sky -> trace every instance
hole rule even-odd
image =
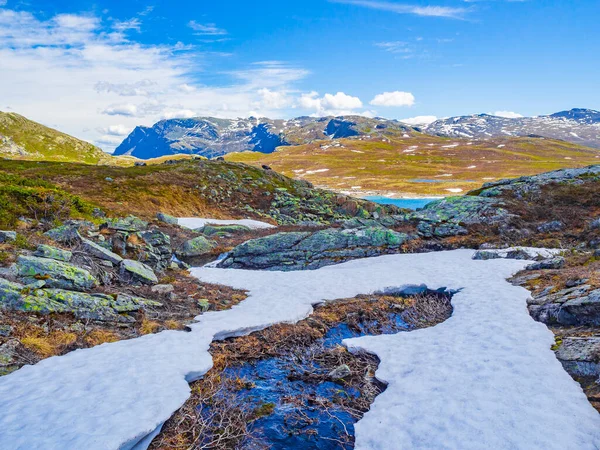
[[[200,116],[289,118],[304,115],[338,115],[357,114],[386,117],[419,123],[443,117],[480,113],[510,116],[547,114],[575,107],[600,109],[600,35],[597,31],[600,3],[596,0],[291,0],[240,1],[92,0],[0,0],[0,111],[15,112],[112,151],[137,125],[149,126],[162,119]]]

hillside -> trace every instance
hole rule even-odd
[[[597,163],[600,157],[600,151],[563,141],[526,137],[496,138],[487,140],[446,138],[417,133],[399,134],[383,140],[374,138],[336,139],[332,141],[319,141],[294,147],[286,147],[267,155],[253,152],[237,153],[226,156],[228,160],[258,165],[265,164],[282,173],[340,192],[351,192],[357,195],[368,193],[377,193],[386,195],[430,196],[464,192],[477,187],[482,183],[499,179],[534,174],[566,167],[575,167]]]
[[[452,117],[436,121],[423,128],[424,133],[449,137],[472,138],[484,138],[510,136],[529,136],[533,135],[570,142],[591,147],[600,148],[600,112],[588,109],[577,108],[566,111],[562,111],[546,116],[512,118],[500,117],[487,114],[481,114],[468,116]]]
[[[397,121],[356,116],[314,118],[310,117],[301,117],[289,120],[274,120],[263,118],[233,119],[220,119],[212,117],[205,117],[163,120],[150,127],[139,126],[129,135],[115,151],[114,155],[129,155],[144,159],[180,153],[193,154],[209,157],[216,157],[231,153],[251,150],[263,153],[272,153],[277,147],[304,144],[317,140],[358,136],[371,136],[384,137],[390,134],[413,132],[412,128]]]
[[[0,112],[0,157],[11,159],[38,160],[47,160],[71,162],[80,162],[88,164],[103,164],[111,162],[111,157],[100,149],[91,144],[35,122],[15,113]]]

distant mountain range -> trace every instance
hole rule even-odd
[[[600,148],[600,112],[594,110],[577,108],[545,116],[516,118],[507,118],[484,114],[455,117],[439,120],[421,128],[423,132],[434,135],[458,138],[473,138],[482,139],[495,137],[518,136],[537,136],[561,140],[591,147]]]
[[[319,140],[356,137],[361,136],[384,137],[391,132],[410,133],[415,132],[412,127],[395,120],[376,119],[356,116],[314,118],[310,117],[301,117],[290,120],[272,120],[263,118],[233,119],[220,119],[208,117],[163,120],[150,127],[138,126],[115,150],[114,155],[129,155],[144,159],[179,153],[195,154],[208,157],[222,156],[229,153],[251,150],[269,154],[281,146],[300,145]]]

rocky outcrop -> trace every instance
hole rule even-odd
[[[567,337],[562,340],[562,343],[556,352],[557,357],[567,372],[575,376],[592,376],[596,377],[600,375],[600,337]]]
[[[580,285],[571,288],[563,289],[554,293],[552,288],[546,289],[528,301],[528,306],[530,313],[535,320],[551,325],[580,326],[600,326],[600,289],[592,290],[591,285]]]
[[[379,227],[353,229],[329,229],[312,232],[294,232],[280,233],[261,238],[248,241],[238,246],[220,263],[218,267],[229,268],[278,270],[290,270],[313,269],[342,262],[351,259],[374,256],[397,251],[401,245],[416,237],[414,236]]]
[[[409,219],[417,220],[436,225],[448,223],[451,224],[470,225],[477,224],[492,224],[506,221],[509,217],[508,212],[502,208],[502,203],[495,199],[475,196],[463,196],[459,197],[449,197],[429,203],[424,208],[409,215]]]
[[[37,249],[34,255],[39,257],[52,259],[65,262],[69,262],[73,256],[72,252],[52,246],[42,244],[37,247]]]
[[[123,261],[122,257],[106,248],[88,239],[83,238],[81,242],[82,249],[87,253],[92,256],[102,260],[111,262],[113,264],[119,264]]]
[[[214,242],[208,239],[203,236],[199,236],[183,243],[181,247],[176,251],[177,256],[183,258],[196,257],[204,255],[209,253],[213,250],[216,245]]]
[[[37,281],[43,281],[43,285],[47,287],[66,289],[70,289],[80,291],[88,290],[96,286],[98,282],[92,274],[86,270],[69,263],[52,259],[21,255],[17,261],[17,271],[19,277],[29,283]]]
[[[178,220],[176,217],[163,213],[159,212],[156,216],[157,220],[170,225],[178,225]]]

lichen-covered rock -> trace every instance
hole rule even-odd
[[[509,217],[508,212],[500,206],[502,206],[499,200],[475,196],[462,196],[460,197],[449,197],[432,202],[428,204],[420,210],[409,214],[408,218],[415,220],[423,220],[429,223],[435,224],[448,222],[448,223],[468,225],[479,224],[492,224],[506,221]]]
[[[152,229],[137,233],[137,235],[143,243],[137,246],[138,260],[150,266],[156,270],[161,271],[165,270],[169,266],[173,252],[170,236],[157,229]]]
[[[562,364],[566,371],[573,376],[592,376],[596,377],[600,375],[600,337],[565,337],[562,342],[556,353],[557,358]]]
[[[64,244],[72,244],[80,241],[81,237],[78,230],[78,227],[74,225],[63,225],[56,228],[50,230],[45,233],[46,236],[55,241]]]
[[[249,227],[242,225],[233,225],[235,224],[227,225],[214,225],[208,224],[203,227],[204,228],[197,230],[206,236],[212,237],[215,236],[219,236],[242,233],[252,231]]]
[[[195,257],[204,255],[210,253],[214,248],[217,245],[212,241],[203,236],[199,236],[183,243],[176,253],[178,257]]]
[[[25,288],[22,284],[11,282],[0,277],[0,308],[10,308],[12,304],[20,299],[22,290]]]
[[[158,283],[158,278],[150,267],[138,261],[130,260],[131,259],[126,259],[121,262],[120,267],[121,275],[130,277],[142,283],[147,284],[154,284]]]
[[[464,235],[468,234],[468,230],[460,225],[453,223],[444,223],[437,225],[423,221],[420,221],[417,226],[417,231],[421,236],[429,238],[436,237],[440,238],[453,236]]]
[[[160,212],[156,214],[156,218],[160,221],[167,224],[174,225],[178,225],[178,220],[176,217],[163,213]]]
[[[120,264],[123,259],[122,257],[108,249],[86,238],[82,238],[81,244],[84,251],[93,256],[102,260],[108,261],[114,264]]]
[[[565,259],[561,256],[549,259],[545,259],[541,261],[536,262],[527,266],[525,270],[532,270],[555,269],[559,269],[565,266]]]
[[[537,227],[538,232],[542,233],[546,233],[559,231],[563,229],[564,225],[562,221],[554,220],[556,221],[552,221],[544,223]]]
[[[47,245],[42,244],[37,247],[37,249],[34,254],[35,256],[52,259],[60,261],[69,262],[73,256],[72,252],[55,247]]]
[[[17,264],[18,277],[26,279],[44,279],[46,282],[46,286],[51,287],[65,289],[69,289],[81,291],[90,289],[97,285],[98,281],[86,270],[69,263],[64,262],[51,259],[22,255],[18,257]]]
[[[0,243],[3,243],[15,241],[17,237],[17,233],[14,231],[0,231]]]
[[[104,226],[105,226],[112,230],[130,232],[144,231],[148,227],[148,223],[132,215],[123,218],[109,219]]]
[[[494,251],[486,250],[480,250],[476,251],[472,258],[472,259],[477,260],[484,260],[497,259],[501,258],[501,256],[498,252]]]
[[[352,372],[348,365],[344,364],[339,366],[334,369],[328,374],[329,378],[335,381],[340,380],[349,376],[353,373]]]
[[[288,270],[315,269],[324,266],[338,263],[352,259],[375,256],[396,251],[407,241],[416,237],[381,227],[370,227],[359,229],[329,229],[312,232],[296,232],[280,233],[248,241],[235,248],[224,260],[219,263],[219,267],[225,267],[251,269]]]
[[[18,365],[16,361],[17,350],[19,343],[15,340],[10,340],[0,346],[0,376],[6,375],[12,372],[18,368]]]

